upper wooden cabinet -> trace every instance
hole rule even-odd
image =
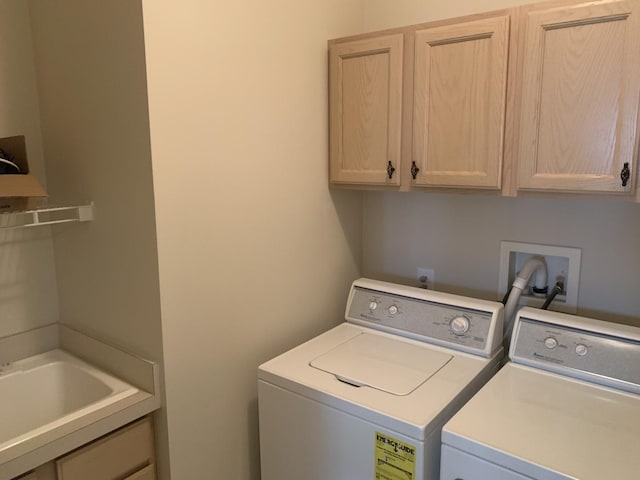
[[[590,3],[557,5],[546,8],[537,7],[524,12],[523,47],[521,53],[521,105],[517,163],[518,173],[518,189],[525,189],[582,192],[634,193],[636,176],[638,103],[640,96],[640,8],[637,0],[610,0]],[[625,182],[620,178],[626,171],[630,178]]]
[[[640,101],[640,0],[552,0],[516,8],[330,41],[330,183],[395,189],[446,188],[496,190],[507,196],[527,192],[600,193],[640,197],[637,174]]]
[[[414,67],[412,161],[416,164],[412,174],[413,185],[419,186],[474,187],[499,189],[501,185],[507,78],[509,15],[417,30],[415,34],[415,58]]]
[[[394,34],[336,44],[330,47],[329,53],[330,71],[330,181],[336,183],[396,186],[400,185],[403,57],[403,34]]]
[[[449,20],[398,29],[390,33],[372,34],[351,39],[329,41],[330,149],[330,183],[366,186],[383,186],[406,190],[416,187],[437,187],[501,189],[510,16],[506,11],[493,15],[478,15],[461,20]]]

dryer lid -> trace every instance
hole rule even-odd
[[[311,361],[310,366],[334,375],[340,380],[358,386],[366,386],[392,394],[401,396],[409,394],[431,377],[452,359],[452,355],[436,351],[427,346],[422,346],[400,340],[395,340],[381,335],[362,333]]]

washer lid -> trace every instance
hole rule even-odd
[[[436,351],[429,348],[372,334],[362,333],[311,361],[310,366],[334,375],[337,379],[356,386],[367,386],[388,393],[401,396],[408,395],[432,376],[452,359],[452,355]]]
[[[573,479],[590,480],[639,478],[640,464],[637,447],[640,436],[640,396],[508,362],[442,429],[442,442],[484,460],[501,466],[532,479]]]

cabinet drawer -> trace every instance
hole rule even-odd
[[[58,480],[111,480],[115,478],[121,478],[129,480],[148,480],[154,478],[154,439],[152,423],[149,417],[144,418],[130,425],[59,459],[57,463]]]

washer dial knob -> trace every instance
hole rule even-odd
[[[549,349],[554,349],[558,344],[558,342],[556,338],[552,337],[547,337],[546,339],[545,337],[544,343],[545,347]]]
[[[470,327],[470,323],[468,318],[464,316],[455,316],[450,322],[450,328],[452,332],[456,335],[464,335],[468,331]]]
[[[378,303],[375,301],[371,301],[369,305],[369,309],[372,311],[376,310]]]
[[[389,314],[394,315],[397,313],[398,313],[398,307],[395,305],[391,305],[388,309]]]
[[[575,350],[576,354],[580,356],[585,356],[588,352],[588,347],[584,344],[578,344],[577,346],[576,344]]]

